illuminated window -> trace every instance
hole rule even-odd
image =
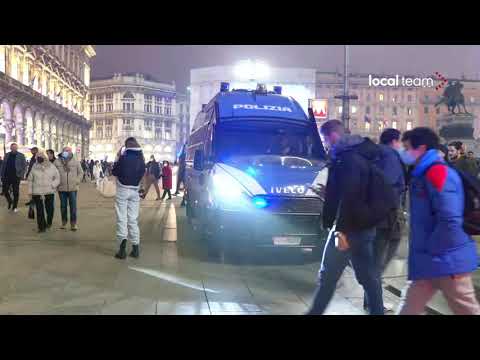
[[[356,106],[352,106],[351,110],[352,108],[351,112],[352,110],[352,114],[355,114],[357,111],[357,107]]]
[[[379,122],[378,120],[378,130],[379,132],[383,131],[384,127],[384,122],[380,120]]]
[[[407,115],[412,115],[412,109],[411,108],[407,108]]]
[[[392,102],[397,102],[398,98],[399,97],[395,95],[395,96],[392,97]]]
[[[152,96],[150,95],[144,95],[144,103],[145,101],[144,108],[144,112],[151,113],[152,111]]]
[[[407,130],[411,130],[412,128],[412,121],[407,121],[406,131]]]
[[[385,94],[381,93],[379,95],[379,101],[384,101],[384,95]]]
[[[397,115],[397,108],[395,105],[392,109],[392,113],[393,115]]]
[[[370,122],[365,122],[365,129],[368,133],[370,130],[371,126]]]
[[[342,112],[342,106],[339,106],[337,111],[340,115]]]
[[[397,121],[392,121],[392,127],[393,129],[397,129]]]
[[[132,93],[131,92],[127,92],[123,97],[122,100],[123,108],[123,112],[134,112],[134,103],[135,99]]]

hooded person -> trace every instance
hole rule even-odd
[[[140,199],[139,190],[141,181],[145,172],[145,162],[142,150],[134,137],[126,138],[125,145],[117,154],[112,171],[112,175],[116,177],[116,190],[115,209],[117,222],[116,223],[116,238],[119,248],[118,252],[114,256],[119,259],[126,259],[126,252],[127,240],[131,240],[132,246],[131,257],[138,258],[139,254],[140,233],[138,223]]]
[[[65,229],[68,222],[68,207],[70,210],[70,223],[72,231],[78,231],[77,218],[77,194],[79,189],[79,185],[83,176],[83,171],[80,162],[75,159],[71,147],[65,147],[59,157],[55,161],[54,163],[57,168],[60,175],[60,184],[58,188],[61,205],[61,212],[62,224],[61,229]]]
[[[57,169],[49,160],[47,153],[42,150],[38,150],[36,154],[36,161],[31,170],[27,179],[29,192],[36,207],[38,231],[40,232],[44,232],[49,228],[51,228],[54,214],[54,195],[60,183],[60,175]]]

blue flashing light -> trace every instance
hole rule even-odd
[[[220,91],[223,92],[227,92],[229,91],[229,87],[231,85],[227,82],[221,82]]]
[[[255,169],[253,167],[249,166],[246,170],[245,172],[249,175],[253,177],[256,177],[257,173]]]
[[[282,87],[280,86],[274,86],[274,88],[273,88],[275,93],[279,95],[283,94],[282,93]]]
[[[268,202],[264,198],[260,197],[254,197],[252,200],[253,204],[256,208],[260,209],[264,208],[268,206]]]

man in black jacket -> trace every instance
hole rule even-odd
[[[319,274],[319,284],[309,314],[323,314],[333,296],[338,281],[348,263],[351,262],[358,282],[362,285],[368,298],[370,314],[383,315],[384,311],[380,273],[376,262],[374,247],[376,229],[366,222],[368,216],[367,193],[371,170],[370,162],[380,157],[380,148],[368,139],[357,136],[347,135],[342,123],[337,120],[330,120],[321,127],[321,133],[328,148],[331,161],[326,188],[318,192],[325,192],[325,203],[323,213],[323,227],[330,229],[335,225],[341,239],[346,239],[349,245],[348,250],[341,251],[335,246],[334,241],[329,241],[324,250],[324,257]]]
[[[114,257],[121,259],[126,259],[126,251],[127,239],[130,239],[132,246],[131,257],[138,258],[139,254],[140,233],[138,223],[140,199],[139,192],[139,185],[145,171],[145,163],[143,153],[135,138],[131,137],[126,140],[125,145],[118,153],[112,171],[112,175],[117,177],[116,188],[116,197],[115,206],[117,221],[117,227],[116,236],[119,246],[119,250]]]

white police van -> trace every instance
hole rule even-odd
[[[186,165],[186,180],[187,218],[201,231],[211,250],[229,250],[241,247],[281,247],[314,249],[322,239],[321,219],[322,201],[309,187],[320,184],[326,185],[327,173],[325,154],[314,118],[307,116],[298,103],[291,97],[281,96],[281,87],[275,87],[275,92],[269,92],[260,84],[256,91],[240,90],[228,91],[229,83],[222,83],[221,90],[203,109],[198,115],[188,142]]]

